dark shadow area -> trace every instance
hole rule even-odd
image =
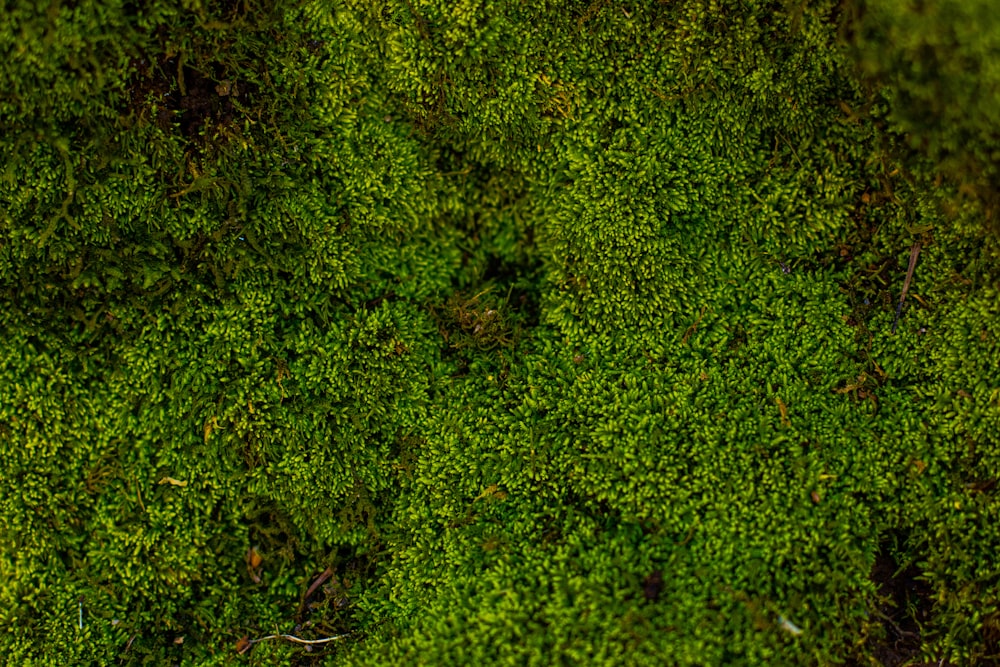
[[[146,57],[132,60],[133,74],[129,82],[129,108],[138,118],[150,120],[167,134],[176,129],[189,145],[204,148],[213,134],[220,134],[236,122],[240,107],[251,108],[259,97],[259,87],[252,83],[241,81],[227,74],[226,68],[222,63],[212,62],[204,72],[179,62],[178,56],[168,57],[161,55],[152,61]]]
[[[912,661],[919,658],[924,639],[924,629],[933,619],[933,588],[923,579],[920,569],[911,562],[901,566],[897,545],[906,541],[889,537],[882,540],[870,577],[879,590],[871,614],[882,627],[881,637],[871,636],[865,652],[886,667],[918,666],[925,663]]]

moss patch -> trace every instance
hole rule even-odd
[[[996,32],[986,3],[707,1],[616,3],[409,0],[400,2],[12,4],[0,37],[11,56],[1,70],[0,379],[0,645],[11,659],[40,664],[720,664],[992,664],[998,654],[997,490],[1000,477],[1000,328],[994,195],[996,122],[987,99]],[[893,324],[913,243],[922,247],[895,334]]]

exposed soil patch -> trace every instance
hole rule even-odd
[[[878,602],[874,613],[882,623],[885,635],[871,647],[871,653],[884,667],[900,667],[904,665],[914,665],[911,660],[918,658],[923,643],[922,630],[932,619],[933,591],[928,583],[920,579],[921,571],[912,564],[900,570],[899,565],[884,543],[876,558],[871,575],[872,581],[878,585]]]
[[[258,87],[252,83],[240,81],[227,74],[225,66],[218,62],[209,63],[205,70],[198,70],[179,62],[178,56],[161,57],[152,62],[146,58],[133,59],[131,63],[134,71],[129,84],[129,105],[139,118],[150,120],[166,132],[178,131],[188,144],[202,146],[212,137],[220,134],[235,124],[240,115],[240,109],[251,108],[259,94]]]

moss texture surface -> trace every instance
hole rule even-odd
[[[1000,661],[1000,275],[998,231],[1000,156],[1000,20],[990,0],[678,0],[670,2],[468,0],[88,2],[5,2],[0,41],[0,448],[0,650],[13,664],[356,665],[978,665]],[[914,243],[920,254],[895,333],[894,320]],[[261,637],[344,638],[314,645]]]

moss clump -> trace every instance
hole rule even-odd
[[[0,645],[11,660],[35,664],[402,664],[816,664],[987,663],[998,651],[996,490],[1000,476],[998,257],[987,184],[995,173],[989,59],[995,36],[984,3],[695,0],[632,3],[407,0],[385,3],[315,1],[302,3],[204,2],[12,4],[0,37],[11,56],[0,70],[3,121],[0,238],[0,443]],[[912,243],[923,247],[897,333],[890,333]],[[270,635],[334,641],[305,645]]]

